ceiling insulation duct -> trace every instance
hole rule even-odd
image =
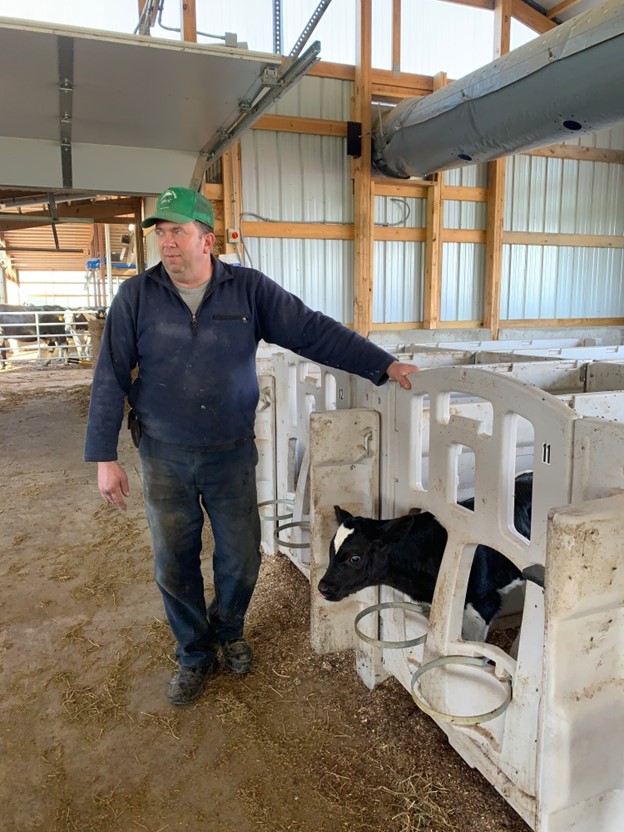
[[[558,142],[576,135],[611,127],[624,120],[624,3],[620,0],[611,0],[603,5],[574,18],[542,36],[424,98],[407,99],[384,115],[374,133],[373,160],[376,167],[387,175],[406,178],[480,162]]]

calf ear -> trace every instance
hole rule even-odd
[[[408,536],[410,533],[414,524],[414,519],[416,515],[407,515],[389,521],[381,527],[379,538],[380,537],[384,543],[396,543]]]
[[[334,508],[336,518],[339,524],[341,524],[346,520],[353,517],[351,513],[346,510],[341,509],[339,506],[335,505]]]

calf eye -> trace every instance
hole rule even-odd
[[[353,555],[349,558],[349,562],[352,564],[358,564],[361,560],[361,556],[359,555]]]

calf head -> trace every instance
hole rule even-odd
[[[388,571],[388,548],[408,534],[412,526],[413,517],[408,516],[388,521],[381,521],[355,516],[335,505],[334,509],[339,526],[330,544],[330,560],[328,568],[318,585],[319,592],[329,601],[338,601],[366,587],[373,586],[383,583]]]

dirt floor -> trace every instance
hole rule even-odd
[[[527,832],[528,828],[480,774],[463,763],[434,723],[417,709],[408,693],[392,679],[370,693],[355,675],[353,654],[315,656],[309,648],[309,584],[285,556],[266,558],[247,622],[257,656],[253,672],[243,679],[220,674],[211,682],[202,698],[190,709],[175,709],[166,702],[165,687],[174,669],[173,645],[153,581],[149,538],[143,513],[137,455],[124,434],[121,453],[131,480],[131,498],[126,515],[101,502],[95,483],[94,468],[81,460],[91,370],[70,367],[0,372],[0,468],[3,486],[0,507],[2,593],[0,597],[0,832],[124,832],[178,830],[216,832],[414,832]]]

